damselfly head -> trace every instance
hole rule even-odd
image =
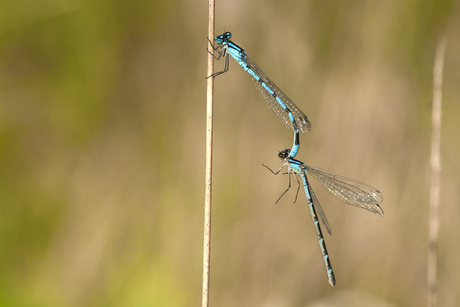
[[[225,41],[230,39],[232,36],[233,35],[229,32],[226,32],[220,35],[216,36],[215,40],[217,44],[221,44]]]
[[[279,152],[278,157],[283,160],[286,160],[284,159],[288,158],[289,155],[291,150],[290,149],[286,149],[284,150]]]

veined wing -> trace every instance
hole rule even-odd
[[[326,171],[317,168],[311,167],[307,165],[306,168],[308,174],[319,180],[322,185],[334,196],[338,199],[347,204],[367,210],[381,216],[385,215],[379,204],[383,202],[383,196],[381,192],[375,188],[371,186],[355,180],[348,178],[332,174]]]
[[[243,60],[248,66],[273,92],[276,96],[271,95],[258,80],[253,78],[253,82],[266,106],[279,121],[287,127],[295,131],[306,132],[311,131],[311,125],[306,115],[296,106],[294,102],[287,97],[263,72],[246,54]],[[276,97],[281,100],[283,103],[293,115],[296,125],[294,126],[286,109],[277,101]]]
[[[331,227],[318,200],[310,185],[308,187],[310,194],[311,195],[313,204],[323,224],[330,235],[332,235]]]

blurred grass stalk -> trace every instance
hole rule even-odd
[[[428,306],[433,307],[437,305],[437,254],[439,223],[439,209],[440,187],[440,178],[441,164],[440,151],[441,129],[442,84],[443,67],[446,43],[446,39],[444,35],[439,40],[437,45],[434,65],[433,88],[432,123],[431,157],[430,159],[431,175],[430,194],[429,217],[429,238],[428,261],[427,279],[428,285]]]
[[[211,236],[211,218],[212,184],[212,156],[213,134],[213,100],[214,78],[212,77],[207,78],[207,93],[206,136],[206,150],[205,173],[205,190],[204,213],[203,261],[202,290],[202,307],[209,307],[209,291],[210,269],[210,258]],[[208,38],[214,38],[214,32],[215,24],[214,20],[215,16],[215,0],[208,0]],[[208,52],[207,61],[207,76],[211,76],[214,72],[214,59],[213,54]],[[208,48],[213,48],[212,41],[208,41]]]

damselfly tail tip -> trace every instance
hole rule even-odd
[[[335,277],[333,274],[331,277],[330,275],[329,281],[329,285],[333,287],[334,287],[336,283],[335,278]]]

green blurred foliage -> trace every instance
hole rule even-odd
[[[285,176],[273,177],[261,165],[262,161],[276,169],[276,151],[290,145],[291,134],[266,113],[247,75],[231,59],[229,72],[216,79],[211,297],[211,306],[417,306],[425,304],[431,102],[434,53],[438,40],[444,32],[448,39],[445,66],[442,144],[443,160],[441,226],[439,253],[439,301],[441,306],[459,305],[460,269],[454,265],[460,254],[460,245],[456,239],[460,226],[456,221],[459,177],[459,95],[460,9],[453,1],[256,1],[217,2],[216,32],[232,31],[234,39],[309,116],[314,130],[302,137],[299,158],[307,163],[378,186],[385,195],[383,219],[336,202],[316,184],[314,188],[333,227],[334,235],[325,237],[337,277],[337,288],[329,288],[303,195],[292,207],[293,191],[276,206],[272,205],[287,184]],[[46,1],[0,1],[0,270],[0,306],[190,306],[200,304],[201,292],[204,163],[207,2],[189,1]]]

